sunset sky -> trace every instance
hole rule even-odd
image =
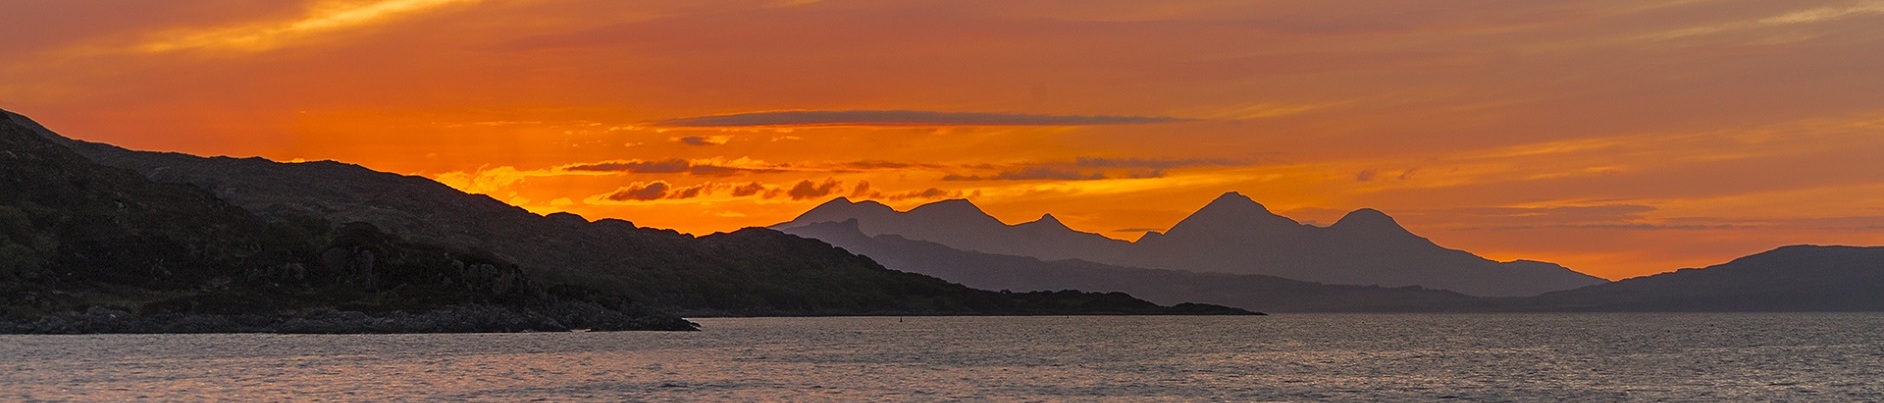
[[[1348,210],[1373,206],[1440,244],[1493,258],[1545,260],[1611,279],[1713,264],[1789,243],[1884,245],[1884,0],[1219,1],[465,0],[0,0],[9,17],[0,30],[0,106],[30,116],[67,136],[143,149],[292,160],[335,160],[429,178],[540,212],[565,211],[700,234],[778,223],[834,196],[875,199],[902,209],[945,198],[968,198],[1008,223],[1023,223],[1049,211],[1074,228],[1124,239],[1167,228],[1220,193],[1237,190],[1298,221],[1329,223]]]

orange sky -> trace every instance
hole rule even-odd
[[[429,0],[217,1],[179,0],[75,1],[0,0],[12,18],[0,32],[0,104],[74,137],[146,149],[291,159],[333,159],[433,178],[540,212],[566,211],[700,233],[777,223],[836,195],[875,198],[902,209],[941,198],[968,197],[1011,224],[1051,212],[1075,228],[1130,239],[1145,229],[1164,229],[1224,191],[1240,191],[1295,219],[1327,223],[1353,208],[1378,207],[1440,244],[1500,259],[1545,259],[1602,277],[1621,278],[1711,264],[1789,243],[1884,245],[1884,14],[1884,1],[1563,1],[816,1]]]

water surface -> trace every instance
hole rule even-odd
[[[925,400],[948,399],[1041,400],[1535,400],[1797,400],[1884,401],[1884,314],[1455,314],[1451,315],[1280,315],[1264,317],[923,317],[702,319],[705,331],[686,333],[648,332],[433,335],[175,335],[0,336],[0,400],[365,400],[412,399],[478,400],[581,399],[625,400]]]

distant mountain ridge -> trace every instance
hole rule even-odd
[[[1392,217],[1373,209],[1357,209],[1327,228],[1306,225],[1273,213],[1247,196],[1232,192],[1223,194],[1163,233],[1152,232],[1133,243],[1070,229],[1049,214],[1033,222],[1008,225],[985,213],[968,200],[945,200],[901,212],[879,203],[838,198],[813,208],[792,221],[773,226],[784,230],[822,222],[839,222],[855,219],[865,235],[893,234],[970,251],[1034,257],[1045,260],[1078,259],[1112,265],[1220,273],[1267,275],[1319,283],[1392,287],[1415,286],[1454,291],[1477,296],[1506,297],[1529,296],[1607,282],[1551,263],[1527,261],[1497,262],[1459,250],[1443,248],[1402,228]]]
[[[1689,269],[1529,297],[1487,298],[1415,287],[1393,288],[1312,283],[1260,275],[1237,275],[1115,266],[1077,260],[1044,261],[1037,258],[966,251],[891,234],[868,236],[859,229],[859,220],[812,224],[784,230],[790,233],[823,240],[852,251],[873,257],[888,267],[931,275],[985,289],[1039,290],[1067,288],[1125,292],[1157,302],[1195,301],[1276,312],[1679,312],[1884,311],[1884,247],[1820,246],[1787,246],[1702,269]]]
[[[1793,245],[1743,257],[1722,264],[1624,280],[1612,283],[1547,294],[1523,302],[1525,309],[1603,311],[1884,311],[1884,247]]]
[[[1158,303],[1199,302],[1275,312],[1415,312],[1482,311],[1494,306],[1490,301],[1457,293],[1413,287],[1392,288],[1311,283],[1270,276],[1194,272],[1115,266],[1072,259],[1047,261],[1032,257],[966,251],[927,241],[913,240],[894,234],[871,236],[862,233],[857,219],[840,222],[826,222],[784,229],[788,233],[823,240],[847,250],[869,256],[888,267],[928,275],[982,289],[1025,291],[1071,289],[1107,292],[1123,292]]]
[[[1039,220],[1010,226],[984,212],[970,201],[962,199],[950,199],[922,205],[905,212],[899,212],[886,205],[873,201],[853,202],[844,197],[839,197],[811,209],[790,222],[772,226],[781,229],[822,222],[840,222],[855,219],[866,234],[896,234],[909,238],[935,242],[964,250],[1035,257],[1047,260],[1070,259],[1076,258],[1097,261],[1095,254],[1109,254],[1130,244],[1093,233],[1079,232],[1067,227],[1050,214],[1043,215]]]

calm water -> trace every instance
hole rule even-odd
[[[469,400],[986,400],[1536,400],[1729,400],[1884,401],[1884,314],[1513,314],[1509,315],[1283,315],[1264,317],[1051,317],[706,319],[704,332],[341,336],[259,335],[0,336],[0,400],[353,400],[422,399]]]

